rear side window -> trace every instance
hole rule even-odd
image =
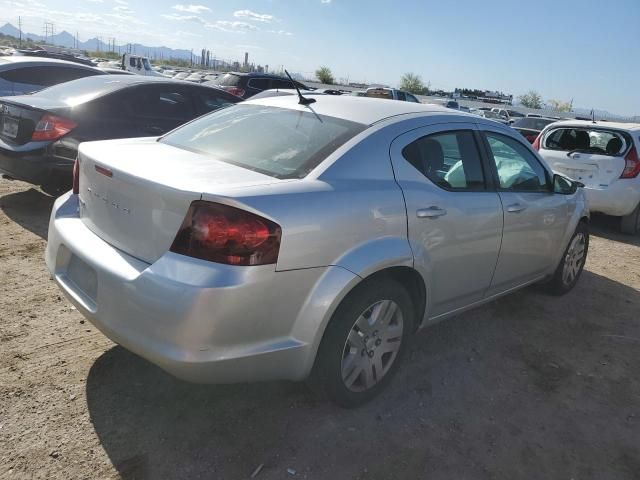
[[[624,153],[627,143],[623,134],[613,131],[597,129],[577,128],[560,128],[552,131],[547,134],[544,141],[544,148],[549,150],[572,151],[603,155],[615,156]]]
[[[402,101],[406,101],[406,97],[404,92],[400,91],[398,91],[397,94],[397,100]]]
[[[550,192],[550,184],[546,170],[529,150],[523,144],[508,136],[490,132],[486,132],[486,137],[497,171],[500,189],[517,192]]]
[[[426,136],[419,139],[406,146],[402,152],[403,157],[422,174],[438,186],[450,190],[477,191],[485,190],[485,179],[480,156],[472,131],[457,131]]]
[[[256,171],[278,178],[303,178],[329,155],[354,136],[366,129],[366,125],[337,118],[320,115],[309,112],[241,103],[212,113],[181,127],[162,138],[161,142],[208,155],[215,159]]]
[[[8,81],[16,83],[21,83],[46,87],[85,77],[99,74],[101,72],[94,72],[90,70],[70,67],[52,66],[44,67],[26,67],[13,69],[5,72],[0,73],[0,77]]]

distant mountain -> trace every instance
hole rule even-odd
[[[127,51],[147,56],[152,59],[162,60],[163,59],[179,59],[190,60],[191,54],[190,50],[180,49],[173,49],[168,47],[162,46],[151,47],[140,44],[131,44],[111,46],[103,42],[97,38],[92,38],[86,41],[78,43],[77,48],[81,50],[96,51],[107,51],[113,48],[116,52],[123,53]],[[67,48],[74,48],[75,44],[75,37],[67,31],[63,31],[47,38],[47,42],[56,46]],[[20,33],[18,29],[10,23],[6,23],[4,26],[0,27],[0,33],[18,38]],[[42,41],[46,39],[43,36],[31,33],[22,32],[22,39],[28,38],[34,41]]]

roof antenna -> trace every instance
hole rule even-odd
[[[299,97],[299,101],[298,103],[302,105],[308,105],[316,102],[316,99],[312,98],[305,98],[301,93],[299,88],[296,83],[286,69],[284,70],[286,74],[291,81],[296,90]]]

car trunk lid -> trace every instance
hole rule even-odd
[[[154,139],[131,139],[82,143],[79,149],[80,170],[79,175],[80,216],[87,227],[104,240],[119,249],[145,262],[152,263],[168,251],[182,223],[191,202],[201,199],[203,193],[223,194],[239,187],[278,182],[277,179],[199,154],[158,142]]]
[[[31,141],[36,126],[43,115],[49,112],[54,112],[57,114],[63,113],[67,110],[63,108],[57,108],[45,111],[45,110],[35,105],[29,105],[18,102],[15,97],[10,99],[0,99],[0,139],[10,144],[18,145],[22,145]]]
[[[586,187],[599,189],[607,187],[618,179],[624,170],[625,164],[624,156],[612,156],[579,152],[571,152],[567,153],[559,152],[554,152],[556,158],[551,168],[572,179],[583,183]]]

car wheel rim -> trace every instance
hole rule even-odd
[[[397,357],[403,339],[403,319],[402,312],[398,304],[390,300],[381,300],[367,308],[356,320],[351,328],[343,349],[341,367],[342,380],[347,389],[356,392],[368,390],[376,385],[389,371]]]
[[[585,251],[585,237],[583,233],[578,233],[573,238],[565,255],[563,271],[563,281],[565,285],[570,285],[577,277],[583,264]]]

